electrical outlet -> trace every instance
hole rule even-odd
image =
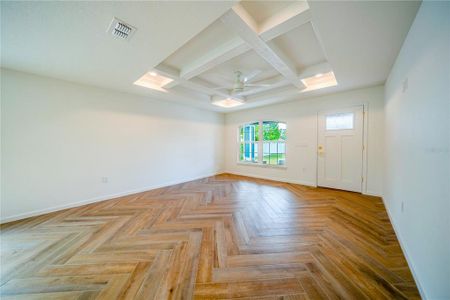
[[[108,177],[102,177],[101,180],[102,183],[108,183],[109,180]]]
[[[405,93],[408,88],[408,78],[407,78],[403,81],[402,88],[402,92]]]
[[[403,214],[404,210],[404,203],[402,200],[401,205],[401,211]]]

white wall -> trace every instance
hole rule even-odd
[[[385,142],[386,148],[384,186],[384,199],[393,224],[406,255],[424,295],[429,299],[450,299],[450,152],[450,25],[450,2],[431,2],[425,1],[420,8],[388,79],[385,88]],[[408,79],[408,88],[403,92],[404,79]]]
[[[367,194],[381,195],[382,189],[383,133],[383,99],[384,93],[383,86],[361,89],[324,96],[269,106],[227,114],[225,120],[226,124],[225,135],[226,140],[225,149],[225,168],[227,172],[309,185],[316,185],[317,122],[317,113],[322,110],[342,108],[359,105],[368,105],[368,164],[366,181],[367,187]],[[287,121],[287,152],[286,157],[287,169],[269,167],[241,165],[237,163],[237,129],[240,124],[261,119]]]
[[[6,221],[76,204],[81,201],[90,201],[109,198],[114,195],[149,189],[158,186],[184,181],[213,174],[223,169],[223,115],[176,104],[141,97],[8,70],[2,70],[1,87],[1,172],[1,220]],[[102,183],[102,177],[108,177],[108,183]]]

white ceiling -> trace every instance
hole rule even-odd
[[[61,1],[31,1],[25,2],[13,1],[9,2],[1,1],[1,65],[4,67],[127,92],[164,97],[168,96],[135,86],[133,82],[176,50],[213,22],[232,6],[233,2],[180,2],[163,1],[159,2],[127,1],[75,1],[71,2]],[[137,31],[130,41],[116,40],[105,32],[114,16],[136,27]],[[185,101],[194,105],[198,102],[187,97],[180,97],[179,101]]]
[[[314,1],[310,4],[314,22],[319,31],[323,45],[326,50],[328,59],[331,63],[341,88],[345,89],[372,85],[385,82],[389,73],[418,10],[421,2],[415,1],[368,1],[340,2],[336,6],[326,2]]]
[[[271,1],[219,2],[38,2],[9,2],[1,1],[1,63],[2,67],[138,94],[161,98],[216,111],[236,110],[383,83],[386,79],[420,4],[416,1],[378,2]],[[230,91],[214,89],[220,86],[232,87],[236,69],[246,73],[260,71],[253,81],[274,84],[269,88],[250,88],[241,95],[247,99],[246,104],[232,109],[223,109],[210,104],[210,97],[217,94],[226,95]],[[303,93],[297,83],[301,78],[333,70],[339,85],[333,87]],[[136,86],[132,83],[152,69],[175,80],[163,92]],[[138,28],[135,34],[129,41],[116,40],[105,32],[114,16]]]

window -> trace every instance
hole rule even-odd
[[[240,161],[256,163],[258,162],[258,152],[259,130],[259,122],[254,123],[246,124],[240,127],[239,131],[240,139]]]
[[[263,164],[276,165],[285,165],[285,155],[286,151],[285,147],[286,139],[286,124],[284,123],[273,121],[263,121]]]
[[[354,124],[354,113],[336,113],[338,114],[334,114],[328,115],[326,117],[326,130],[338,130],[353,129],[354,127],[353,122]]]
[[[286,123],[275,121],[260,121],[242,125],[239,128],[239,161],[244,162],[249,162],[257,164],[283,166],[286,162]],[[262,152],[262,156],[257,154]]]

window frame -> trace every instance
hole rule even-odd
[[[260,154],[259,139],[258,141],[254,141],[246,142],[245,139],[242,142],[240,138],[241,128],[242,128],[248,125],[251,125],[256,124],[260,125],[258,121],[252,121],[254,122],[249,122],[243,123],[238,126],[237,133],[237,140],[238,146],[237,157],[237,161],[244,164],[253,165],[259,163],[260,158]],[[241,160],[241,154],[240,150],[241,148],[241,144],[243,144],[245,149],[245,144],[256,144],[257,146],[258,161],[251,161]],[[258,139],[260,138],[260,134],[258,132]],[[245,153],[244,156],[245,158]]]
[[[245,123],[240,123],[237,127],[237,164],[251,166],[255,166],[267,168],[278,168],[285,169],[287,168],[288,154],[287,144],[288,140],[288,122],[284,121],[269,119],[260,119],[262,120],[243,122]],[[282,123],[286,124],[286,137],[284,142],[285,152],[285,161],[284,165],[272,164],[263,164],[263,147],[264,143],[263,138],[263,122],[275,122]],[[240,145],[246,142],[241,142],[240,137],[240,132],[241,128],[249,124],[253,124],[257,123],[259,127],[258,137],[258,141],[253,142],[258,145],[258,160],[254,162],[250,161],[240,160]]]
[[[328,131],[332,131],[349,130],[354,130],[355,128],[355,113],[353,112],[348,112],[346,113],[335,113],[325,114],[325,130]],[[351,122],[352,127],[350,128],[328,128],[328,117],[334,117],[338,115],[342,116],[343,115],[350,115],[351,113],[351,117],[352,123]]]

